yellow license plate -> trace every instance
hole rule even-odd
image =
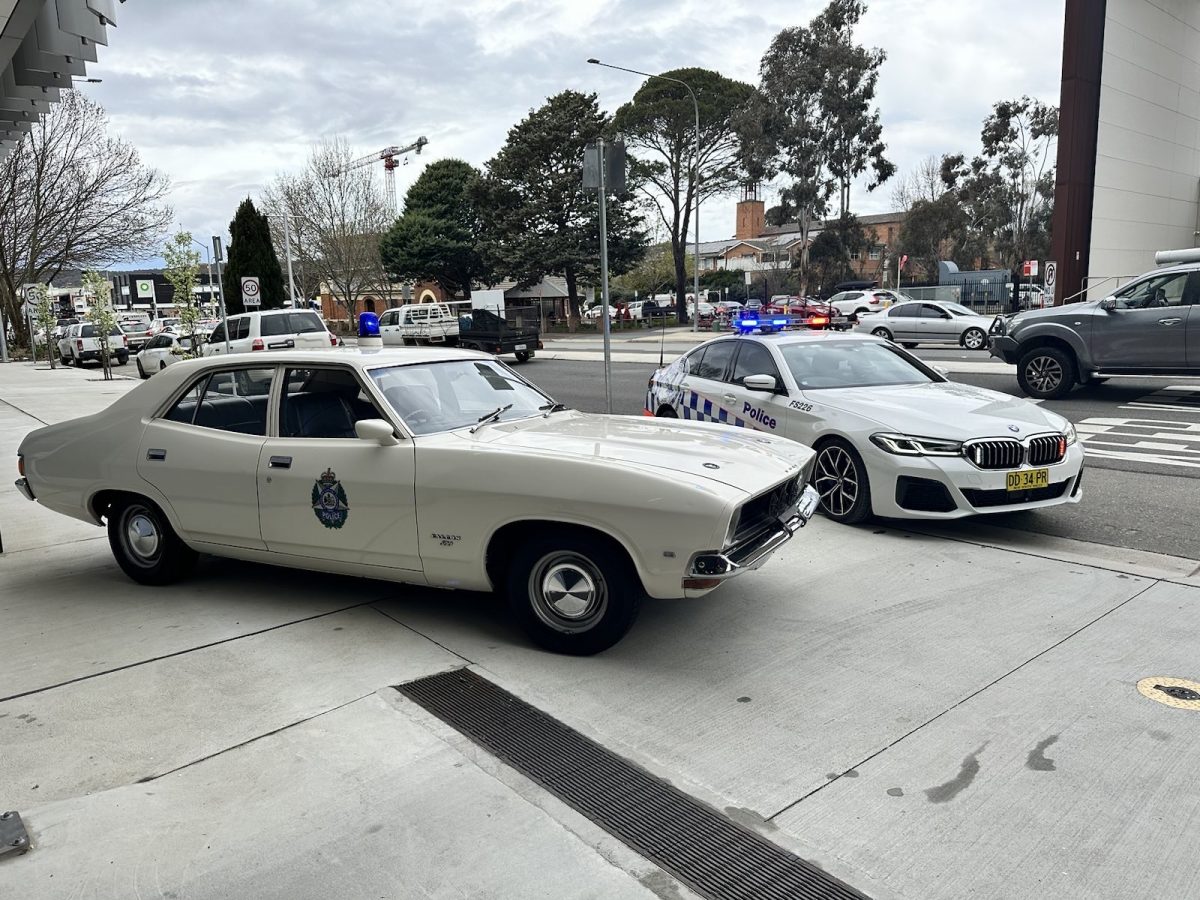
[[[1006,491],[1022,491],[1045,487],[1049,486],[1049,470],[1045,468],[1009,472],[1006,476]]]

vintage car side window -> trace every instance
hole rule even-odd
[[[251,435],[265,436],[270,387],[274,372],[272,368],[245,368],[217,372],[200,379],[174,404],[164,417],[168,420],[189,423],[199,427]]]
[[[709,345],[706,349],[699,371],[695,373],[696,377],[712,380],[723,380],[725,372],[737,346],[735,341],[720,341]]]
[[[298,368],[287,370],[281,400],[279,433],[281,437],[320,438],[356,438],[355,426],[357,422],[366,419],[385,418],[365,391],[351,370],[340,368]]]
[[[732,382],[736,384],[742,384],[744,378],[751,375],[770,375],[774,377],[778,387],[782,387],[782,382],[779,371],[769,350],[761,344],[748,341],[741,344],[740,349],[733,372]]]

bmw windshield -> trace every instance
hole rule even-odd
[[[482,359],[468,359],[373,369],[369,373],[390,405],[414,434],[423,435],[476,426],[482,422],[505,422],[543,414],[553,406],[553,401],[498,362]]]
[[[860,342],[847,340],[832,342],[807,341],[780,345],[779,349],[789,370],[801,390],[930,383],[943,380],[907,355],[883,342],[867,341]]]

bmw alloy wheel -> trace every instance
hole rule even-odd
[[[1055,391],[1062,383],[1064,374],[1063,369],[1058,360],[1051,356],[1046,355],[1033,357],[1026,365],[1026,379],[1042,394],[1049,394]]]
[[[582,555],[567,551],[549,553],[540,559],[530,571],[528,589],[534,613],[547,626],[557,631],[570,634],[587,631],[603,616],[608,604],[607,584],[603,575],[591,561]]]
[[[822,448],[818,455],[814,474],[813,483],[819,493],[822,505],[831,516],[839,519],[848,515],[858,499],[860,491],[858,472],[855,462],[844,448],[835,444]]]

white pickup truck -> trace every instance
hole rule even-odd
[[[58,347],[60,359],[65,365],[74,364],[81,367],[84,362],[90,360],[101,361],[101,350],[94,323],[80,323],[70,325],[65,335],[59,342]],[[129,358],[129,343],[127,335],[118,325],[114,325],[109,337],[109,352],[118,365],[125,365]]]
[[[406,305],[385,311],[379,318],[380,334],[384,344],[390,346],[406,346],[436,344],[451,346],[458,344],[459,330],[458,318],[448,305],[443,303],[424,303]]]

